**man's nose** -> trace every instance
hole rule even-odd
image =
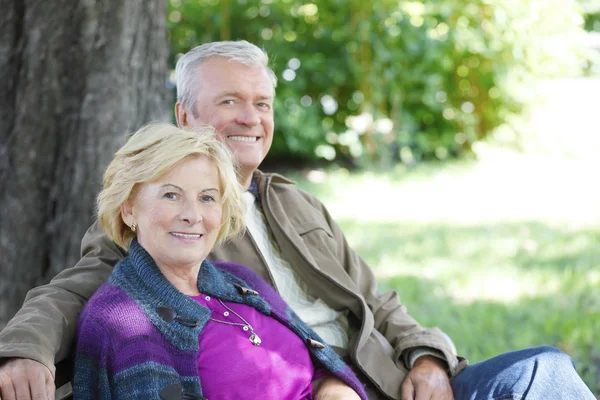
[[[259,125],[261,121],[260,117],[259,112],[253,104],[246,104],[241,109],[238,114],[237,122],[242,125],[253,126]]]

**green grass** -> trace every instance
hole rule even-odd
[[[343,229],[351,245],[372,267],[379,279],[382,290],[396,290],[411,314],[426,326],[438,326],[453,338],[460,354],[475,362],[512,350],[539,345],[554,345],[566,351],[575,361],[579,372],[594,393],[600,393],[600,209],[595,186],[586,178],[595,175],[588,165],[569,161],[556,166],[556,160],[540,166],[540,160],[516,159],[509,163],[504,158],[499,162],[478,162],[425,166],[412,170],[401,169],[387,173],[365,172],[353,175],[341,169],[294,175],[300,186],[313,193],[325,203]],[[549,178],[538,172],[550,170]]]

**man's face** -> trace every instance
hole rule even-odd
[[[192,114],[179,105],[177,109],[177,118],[180,126],[188,125],[192,127],[199,124],[209,124],[216,128],[220,139],[229,147],[238,162],[243,184],[249,185],[252,174],[267,155],[273,140],[274,118],[273,111],[274,89],[266,69],[261,66],[250,66],[222,57],[211,57],[199,66],[196,79],[197,85],[196,107]]]

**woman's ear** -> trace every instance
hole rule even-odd
[[[127,200],[121,207],[120,209],[121,217],[125,224],[131,227],[132,225],[136,224],[135,215],[134,217],[133,209],[133,205],[131,200]]]

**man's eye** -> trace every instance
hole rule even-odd
[[[171,192],[166,192],[163,197],[168,199],[171,200],[176,200],[177,198],[177,193]]]
[[[270,104],[266,103],[258,103],[259,108],[270,109]]]
[[[234,103],[234,101],[232,100],[225,100],[221,103],[227,105],[233,105]]]

